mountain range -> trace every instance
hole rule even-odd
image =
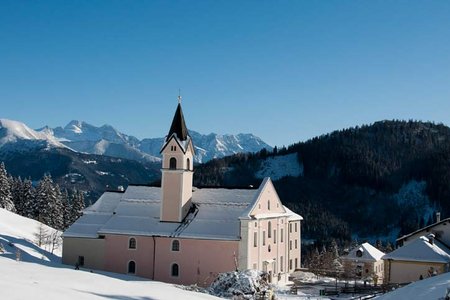
[[[126,186],[131,183],[138,184],[146,184],[160,180],[160,163],[159,152],[163,142],[164,138],[151,138],[140,140],[135,137],[124,134],[109,125],[98,127],[79,121],[72,121],[64,127],[49,128],[48,126],[37,130],[33,130],[21,122],[4,119],[0,119],[0,161],[4,162],[10,175],[38,180],[46,173],[50,173],[55,181],[63,188],[74,188],[85,191],[87,200],[94,201],[105,189],[115,189],[120,186]],[[215,134],[203,135],[191,130],[191,134],[197,145],[196,154],[197,163],[218,157],[244,151],[258,151],[263,147],[272,148],[260,139],[250,134],[228,135],[221,135]]]
[[[120,132],[110,125],[105,125],[97,127],[82,121],[73,120],[64,127],[51,128],[47,126],[36,131],[59,142],[76,151],[85,153],[105,155],[136,160],[143,162],[155,162],[160,161],[160,156],[159,152],[164,141],[164,137],[138,139],[138,138]],[[264,148],[270,150],[272,147],[257,137],[252,134],[222,135],[213,133],[206,135],[190,130],[190,134],[195,142],[195,148],[196,152],[194,158],[197,163],[202,163],[212,159],[243,152],[257,152]]]

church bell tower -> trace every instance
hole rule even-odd
[[[162,156],[162,186],[161,184],[162,197],[160,217],[160,221],[167,222],[182,222],[189,211],[191,204],[193,181],[193,163],[194,147],[186,126],[181,106],[181,98],[179,95],[179,102],[168,134],[165,139],[161,152]]]

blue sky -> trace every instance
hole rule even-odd
[[[33,128],[64,125],[73,119],[83,120],[95,125],[111,124],[122,132],[141,138],[163,136],[168,129],[177,103],[178,88],[182,91],[184,112],[189,127],[203,133],[254,133],[273,145],[286,145],[335,130],[385,119],[412,119],[441,122],[450,126],[450,1],[149,1],[4,1],[0,2],[0,117],[22,121]]]

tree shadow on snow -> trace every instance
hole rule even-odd
[[[108,299],[112,299],[129,300],[156,300],[156,298],[147,297],[143,297],[139,296],[134,297],[123,295],[113,295],[98,293],[86,291],[83,291],[79,290],[79,292],[81,292],[94,295],[97,296]]]
[[[6,235],[0,234],[0,242],[3,246],[5,252],[0,254],[1,257],[9,258],[14,260],[18,260],[26,262],[35,263],[55,267],[62,267],[61,262],[61,258],[50,252],[39,247],[30,241],[25,239]]]

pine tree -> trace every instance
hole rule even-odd
[[[15,211],[14,203],[13,202],[12,197],[10,180],[8,178],[6,169],[4,164],[3,161],[0,165],[0,208],[4,208],[10,211]]]
[[[22,187],[23,183],[21,178],[20,177],[16,178],[10,177],[11,190],[12,198],[16,211],[16,213],[20,215],[24,215],[24,204],[22,194]]]
[[[22,215],[28,218],[36,218],[35,211],[36,202],[35,195],[35,190],[30,179],[25,179],[22,184],[21,191],[20,195],[21,194],[23,206],[23,213]]]
[[[59,185],[56,184],[54,188],[55,192],[55,201],[52,215],[53,215],[51,226],[56,229],[60,230],[64,229],[64,206],[62,198],[62,194]]]
[[[72,194],[72,203],[71,218],[72,222],[71,223],[75,222],[83,213],[82,213],[85,207],[84,198],[84,194],[80,191],[75,190]]]
[[[50,175],[44,175],[43,179],[40,181],[36,190],[36,206],[38,219],[45,224],[51,226],[51,227],[58,226],[59,222],[57,218],[58,215],[61,215],[61,211],[57,211],[60,207],[58,203],[58,193],[56,190]]]
[[[68,189],[64,189],[62,193],[62,197],[63,213],[63,229],[65,229],[69,227],[72,223],[71,214],[71,204],[69,194],[67,190]]]

